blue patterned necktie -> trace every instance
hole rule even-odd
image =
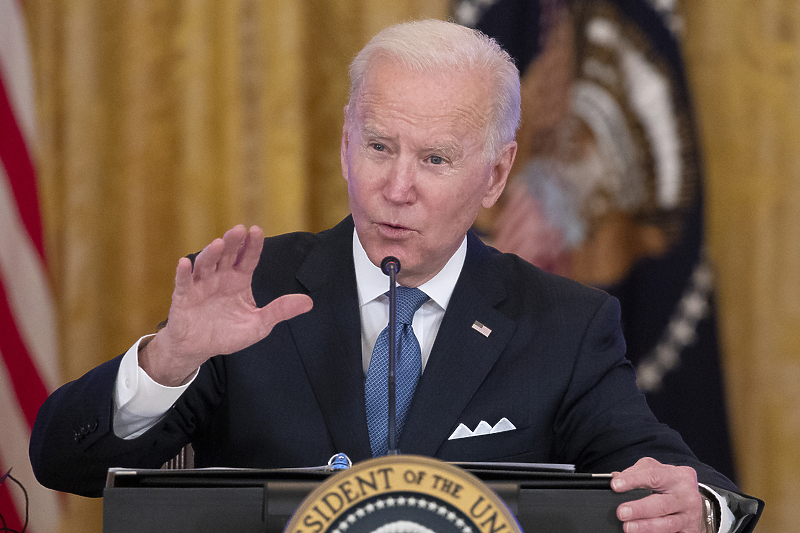
[[[399,286],[396,289],[396,341],[399,346],[395,369],[396,391],[396,433],[398,440],[404,425],[405,417],[421,373],[421,349],[412,327],[413,315],[429,297],[419,289]],[[386,455],[388,448],[388,377],[389,355],[389,325],[379,335],[372,353],[366,379],[365,394],[368,427],[373,458]]]

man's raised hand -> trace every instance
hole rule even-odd
[[[180,259],[176,272],[176,280],[167,324],[139,353],[139,364],[153,380],[164,385],[175,386],[185,382],[201,364],[214,355],[231,353],[245,348],[266,337],[277,323],[310,310],[312,306],[311,297],[300,294],[283,295],[262,308],[256,306],[251,290],[252,277],[263,247],[263,232],[258,226],[252,226],[249,231],[239,224],[208,245],[196,258],[193,266],[188,258]]]

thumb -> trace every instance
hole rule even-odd
[[[269,326],[270,330],[279,322],[290,319],[300,314],[307,312],[312,309],[313,305],[312,299],[308,296],[303,294],[289,294],[279,297],[271,302],[260,311],[264,320]]]

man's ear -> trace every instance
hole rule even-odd
[[[513,141],[505,146],[501,155],[491,169],[490,182],[481,204],[485,208],[490,208],[496,203],[504,189],[517,152],[517,143]]]

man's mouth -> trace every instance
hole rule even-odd
[[[385,222],[383,223],[379,223],[378,226],[380,230],[385,236],[390,237],[394,237],[396,238],[405,236],[409,232],[413,231],[412,229],[404,225]]]

